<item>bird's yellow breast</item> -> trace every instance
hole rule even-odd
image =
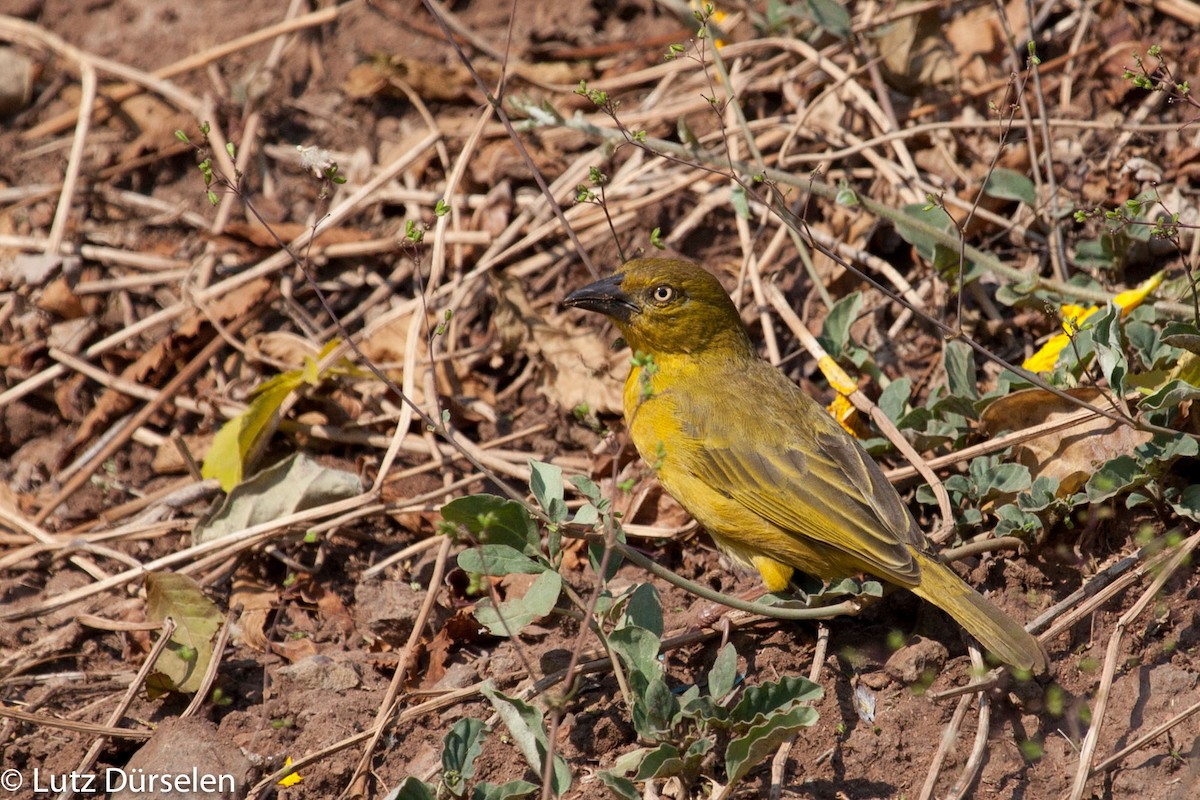
[[[712,380],[712,375],[700,375],[696,360],[683,358],[660,357],[650,369],[634,364],[624,386],[623,403],[627,426],[634,444],[643,459],[655,472],[663,486],[712,537],[718,546],[740,564],[759,573],[768,591],[776,592],[786,589],[796,565],[816,575],[847,575],[857,571],[834,551],[789,534],[702,479],[692,467],[704,444],[685,423],[680,407],[682,398],[680,392]]]

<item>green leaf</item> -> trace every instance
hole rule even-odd
[[[1017,504],[1023,511],[1034,512],[1042,511],[1058,503],[1057,492],[1059,485],[1059,479],[1048,476],[1039,476],[1034,480],[1032,485],[1028,491],[1017,496]]]
[[[1200,388],[1180,379],[1172,379],[1144,399],[1139,406],[1145,411],[1173,408],[1184,402],[1200,396]]]
[[[657,748],[642,747],[638,747],[617,756],[610,771],[614,774],[621,775],[627,775],[637,770],[647,755]]]
[[[1088,480],[1085,489],[1089,502],[1094,503],[1102,502],[1126,490],[1143,484],[1148,478],[1132,456],[1122,455],[1107,462]]]
[[[997,508],[995,512],[998,521],[993,533],[996,536],[1034,533],[1043,528],[1040,519],[1034,514],[1022,510],[1017,503],[1010,503]]]
[[[824,349],[832,358],[837,359],[842,356],[849,342],[849,334],[850,326],[857,318],[863,302],[862,293],[854,292],[837,301],[830,310],[822,325],[822,332],[818,340]]]
[[[1173,435],[1157,434],[1148,442],[1143,443],[1135,448],[1135,456],[1140,464],[1156,474],[1160,474],[1167,469],[1178,459],[1200,455],[1200,445],[1194,437],[1181,432]]]
[[[1166,344],[1186,350],[1200,356],[1200,329],[1195,324],[1184,322],[1173,321],[1168,323],[1162,328],[1161,339]]]
[[[638,675],[631,675],[630,685],[634,693],[634,707],[632,711],[632,721],[636,730],[645,740],[653,742],[669,737],[676,722],[680,715],[680,704],[662,677],[656,676],[647,681],[634,680]]]
[[[935,259],[935,251],[941,244],[925,229],[929,228],[941,231],[946,230],[949,222],[943,210],[935,206],[927,209],[926,204],[910,204],[902,207],[903,216],[894,223],[897,233],[907,242],[915,247],[922,258],[932,263]]]
[[[384,800],[437,800],[435,788],[413,776],[408,776],[400,785],[386,796]]]
[[[887,417],[894,422],[898,422],[904,414],[911,392],[912,381],[907,376],[891,381],[880,393],[877,404]]]
[[[549,751],[547,734],[541,710],[517,698],[508,697],[496,689],[489,679],[481,688],[481,692],[487,697],[535,774],[542,775],[547,755]],[[555,796],[562,796],[570,786],[571,776],[567,762],[560,756],[555,754],[551,774],[551,788]]]
[[[844,578],[829,581],[819,595],[828,598],[843,596],[867,596],[882,597],[882,591],[881,584],[872,580],[860,580],[856,578]]]
[[[213,640],[224,622],[224,616],[214,603],[204,594],[199,584],[190,576],[163,572],[152,572],[146,575],[146,618],[160,624],[170,615],[176,625],[168,644],[155,661],[153,668],[157,686],[167,686],[170,690],[185,693],[194,693],[199,689],[213,654]]]
[[[1117,259],[1112,236],[1106,234],[1097,239],[1080,241],[1076,246],[1074,262],[1082,269],[1112,269]]]
[[[988,177],[984,187],[984,193],[996,198],[1022,202],[1031,207],[1036,207],[1036,189],[1032,181],[1024,175],[1009,169],[996,167]]]
[[[897,424],[898,427],[903,430],[909,430],[922,431],[926,430],[929,424],[934,421],[932,410],[924,407],[916,407],[903,414]]]
[[[731,692],[737,680],[737,653],[732,643],[727,643],[719,652],[708,674],[708,686],[709,696],[715,701],[719,701]]]
[[[600,566],[606,562],[607,566],[602,577],[603,581],[608,582],[615,576],[623,561],[623,557],[618,550],[612,550],[608,555],[607,562],[603,561],[607,547],[605,541],[589,541],[588,546],[589,563],[594,573],[600,574]],[[618,540],[623,544],[625,540],[622,532],[618,526],[617,535]]]
[[[526,797],[537,792],[539,787],[527,781],[517,779],[497,786],[488,782],[481,782],[475,786],[472,792],[472,800],[509,800]]]
[[[1125,378],[1128,371],[1121,326],[1121,309],[1111,302],[1105,310],[1093,316],[1088,322],[1092,335],[1093,346],[1097,356],[1097,362],[1113,391],[1119,395],[1125,393]]]
[[[986,474],[986,484],[980,484],[981,496],[987,493],[997,493],[1010,494],[1026,490],[1032,485],[1032,478],[1028,468],[1024,465],[1013,463],[1005,463],[992,466]]]
[[[952,394],[939,398],[933,402],[929,409],[933,417],[950,422],[953,415],[969,419],[978,419],[978,413],[974,403],[969,397]]]
[[[478,622],[486,627],[491,635],[499,637],[515,636],[535,620],[547,616],[556,605],[562,588],[562,580],[558,573],[551,571],[544,571],[537,576],[521,598],[508,598],[496,607],[489,597],[476,604],[474,614]]]
[[[263,384],[244,412],[232,418],[222,426],[214,438],[201,470],[202,476],[207,479],[216,478],[224,491],[229,492],[242,481],[244,471],[251,463],[278,426],[278,412],[283,402],[303,381],[299,371],[293,371],[276,376]]]
[[[465,792],[467,782],[473,778],[475,769],[475,761],[482,751],[483,741],[489,729],[484,722],[471,718],[465,718],[457,721],[443,739],[442,763],[443,771],[443,781],[453,794],[460,796]]]
[[[1147,369],[1153,369],[1159,361],[1172,366],[1177,363],[1181,354],[1178,349],[1165,344],[1161,341],[1159,329],[1152,319],[1153,310],[1142,306],[1130,313],[1124,321],[1124,331],[1130,347],[1138,356]],[[1143,318],[1147,311],[1152,316],[1149,321]]]
[[[629,670],[650,678],[662,674],[662,665],[657,658],[661,644],[660,638],[652,632],[637,626],[629,625],[613,631],[608,638],[609,645],[615,652]]]
[[[585,502],[579,508],[574,516],[571,520],[572,524],[594,527],[600,522],[600,514],[597,508],[589,502]]]
[[[882,597],[882,585],[876,580],[860,580],[850,577],[833,580],[827,584],[804,573],[797,573],[793,578],[792,590],[785,595],[765,594],[758,602],[777,608],[805,608],[811,606],[813,600],[820,598],[827,599],[844,596],[861,596]]]
[[[664,629],[664,625],[661,602],[657,590],[652,584],[644,583],[636,586],[629,595],[626,603],[622,625],[633,625],[651,632],[656,638],[661,638]]]
[[[692,771],[693,773],[698,770],[707,754],[712,751],[715,744],[714,740],[708,737],[704,737],[696,740],[689,746],[683,757],[685,769]]]
[[[645,752],[632,779],[640,781],[676,776],[682,774],[684,763],[676,746],[669,743],[663,743],[657,747]]]
[[[1200,522],[1200,484],[1191,484],[1184,488],[1178,497],[1169,504],[1179,515],[1196,522]]]
[[[844,40],[849,38],[852,31],[851,18],[843,5],[835,0],[802,0],[808,12],[803,15],[808,17],[813,23],[831,35]]]
[[[491,576],[501,576],[509,574],[536,574],[547,571],[548,567],[539,561],[507,545],[501,544],[484,544],[471,548],[460,553],[457,560],[460,568],[469,573]]]
[[[642,800],[642,794],[630,779],[607,770],[599,770],[596,774],[605,787],[622,800]]]
[[[539,550],[539,538],[537,524],[524,506],[515,501],[489,494],[476,494],[454,499],[442,507],[442,517],[450,523],[464,526],[478,542],[506,544],[528,555],[534,555]]]
[[[530,487],[532,492],[539,505],[545,511],[552,522],[559,523],[566,519],[567,510],[564,499],[564,487],[561,467],[530,459],[531,474]]]
[[[759,724],[773,714],[793,704],[818,700],[824,695],[820,686],[804,678],[795,676],[788,676],[777,681],[747,688],[744,695],[731,711],[730,718],[732,722],[746,724]]]
[[[972,483],[966,476],[960,475],[950,475],[943,483],[945,487],[955,501],[960,502],[965,499],[971,497]],[[933,499],[934,495],[930,491],[929,498]],[[920,488],[927,488],[926,484]]]
[[[782,743],[802,728],[812,726],[818,719],[818,711],[808,706],[799,706],[786,712],[773,715],[762,723],[754,726],[744,735],[730,741],[725,754],[726,771],[729,784],[737,783],[756,766],[776,751]]]
[[[1127,508],[1132,509],[1141,506],[1147,506],[1153,504],[1154,500],[1151,496],[1143,492],[1136,490],[1132,490],[1126,497],[1125,504]]]
[[[974,359],[974,352],[970,346],[958,339],[953,339],[945,342],[944,355],[944,363],[947,374],[948,387],[952,396],[974,400],[979,398],[976,376],[976,367]]]
[[[592,503],[597,506],[601,505],[604,500],[600,487],[593,481],[585,476],[580,475],[576,475],[569,478],[570,483],[576,487],[578,491]]]

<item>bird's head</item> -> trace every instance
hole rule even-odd
[[[735,306],[717,279],[698,265],[678,259],[648,258],[629,261],[616,274],[574,291],[563,300],[564,304],[604,314],[613,320],[631,349],[652,355],[711,352],[738,356],[752,354],[752,348]]]

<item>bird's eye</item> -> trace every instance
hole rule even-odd
[[[666,285],[657,285],[651,289],[650,295],[654,303],[660,305],[664,305],[675,299],[677,293],[673,287]]]

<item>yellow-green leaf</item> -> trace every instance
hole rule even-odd
[[[344,359],[321,370],[318,363],[338,346],[340,340],[334,338],[322,348],[317,358],[305,357],[303,366],[277,375],[256,387],[250,395],[251,401],[246,411],[228,421],[216,434],[201,470],[203,478],[216,478],[225,492],[229,492],[242,481],[247,471],[253,467],[279,423],[279,410],[289,395],[302,386],[317,386],[330,375],[346,375],[359,376],[354,367]]]
[[[219,430],[204,461],[202,472],[203,478],[216,478],[224,491],[229,492],[242,481],[245,470],[261,447],[274,432],[278,424],[278,412],[285,398],[303,382],[300,370],[294,370],[274,377],[257,388],[246,411],[231,419]]]
[[[165,690],[189,693],[197,691],[213,655],[213,641],[223,622],[223,614],[191,577],[173,573],[149,573],[146,580],[148,619],[161,623],[168,615],[177,624],[169,642],[154,664],[155,681],[147,683],[147,691],[160,693]]]

